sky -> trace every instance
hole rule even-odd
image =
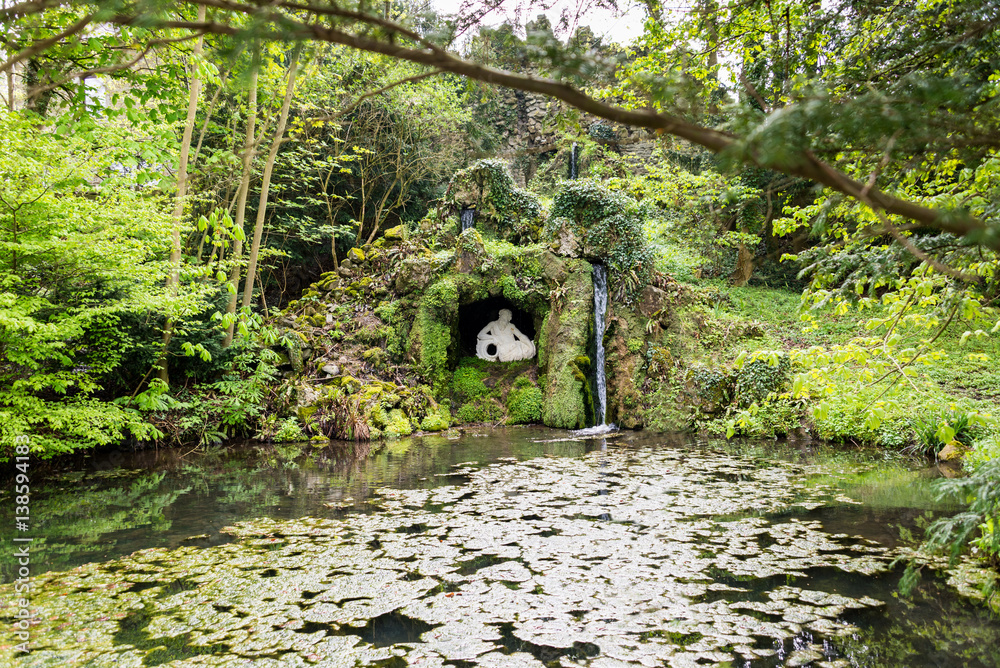
[[[641,34],[646,13],[640,4],[632,2],[622,16],[605,9],[588,9],[584,12],[579,9],[587,0],[544,0],[544,5],[550,7],[545,11],[541,6],[524,11],[518,20],[515,12],[516,6],[524,4],[523,0],[506,0],[500,12],[496,12],[486,19],[488,25],[499,25],[509,18],[523,27],[524,23],[535,19],[538,14],[543,13],[548,16],[553,26],[557,26],[561,14],[565,11],[571,16],[577,17],[576,25],[588,25],[595,34],[604,38],[605,43],[612,41],[624,45]],[[459,11],[462,0],[432,0],[432,4],[441,12],[452,13]],[[557,37],[564,38],[569,35],[557,33]],[[621,3],[624,8],[628,0]]]

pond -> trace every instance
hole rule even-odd
[[[934,503],[930,474],[913,462],[801,445],[721,442],[631,432],[594,437],[532,427],[398,441],[371,458],[346,446],[319,449],[306,444],[149,452],[96,458],[35,484],[32,603],[39,611],[29,655],[14,656],[12,589],[2,584],[0,664],[32,666],[288,665],[343,666],[818,666],[1000,666],[1000,623],[959,593],[963,581],[947,574],[927,575],[911,598],[895,592],[903,568],[893,562],[930,517],[955,510]],[[3,560],[3,582],[12,580],[11,560]]]

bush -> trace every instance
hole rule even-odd
[[[588,179],[565,182],[555,196],[546,228],[546,235],[554,239],[565,226],[580,240],[583,255],[594,260],[606,262],[609,268],[610,287],[621,300],[631,303],[650,281],[654,267],[654,257],[643,230],[646,211],[636,200],[620,192],[612,192],[599,182]]]
[[[526,424],[539,423],[542,418],[543,394],[539,387],[529,378],[525,376],[520,376],[516,380],[508,394],[506,404],[508,413],[507,424]]]
[[[272,440],[275,442],[291,442],[304,441],[308,439],[298,422],[297,418],[291,417],[280,422]]]
[[[934,455],[945,445],[953,439],[967,445],[971,443],[972,424],[970,415],[964,411],[951,408],[933,411],[914,421],[914,428],[918,450],[927,455]]]
[[[763,402],[770,394],[777,394],[787,390],[789,384],[791,364],[788,356],[782,353],[771,353],[764,356],[760,356],[744,364],[738,373],[735,386],[736,397],[738,405],[745,408],[754,403]]]

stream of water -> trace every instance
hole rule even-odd
[[[594,361],[595,387],[595,423],[598,427],[606,423],[606,409],[607,399],[604,336],[608,294],[607,269],[605,265],[597,263],[593,265],[594,301],[594,310],[595,316],[594,339],[595,357]]]
[[[1000,665],[1000,624],[957,591],[962,580],[928,575],[911,599],[895,595],[902,567],[893,565],[905,534],[948,508],[936,503],[929,487],[934,472],[912,462],[802,445],[700,441],[684,436],[621,433],[597,438],[540,428],[512,428],[451,438],[440,436],[399,440],[370,458],[346,445],[322,448],[304,444],[142,452],[113,458],[97,456],[50,475],[33,486],[32,604],[38,611],[31,654],[13,658],[11,584],[0,585],[0,665],[28,666],[287,666],[646,666],[987,667]],[[12,561],[0,562],[4,583],[13,578]]]
[[[474,227],[476,210],[472,208],[461,209],[460,216],[461,231],[463,232],[470,228]]]

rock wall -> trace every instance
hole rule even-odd
[[[496,130],[501,139],[500,157],[514,159],[514,179],[523,188],[539,167],[539,156],[549,153],[560,153],[559,159],[568,166],[569,158],[563,132],[559,130],[560,119],[573,118],[582,132],[620,154],[636,156],[641,159],[649,159],[656,145],[655,135],[646,129],[613,123],[590,114],[582,114],[555,100],[535,93],[502,89],[503,114],[496,122]]]

